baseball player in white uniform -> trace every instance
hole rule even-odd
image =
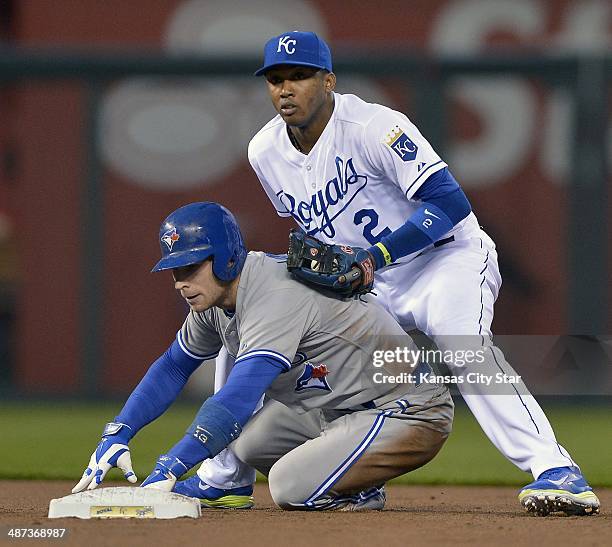
[[[459,367],[452,361],[445,362],[452,374],[465,377],[469,371],[488,376],[518,376],[492,342],[491,324],[501,283],[495,244],[480,226],[468,200],[444,162],[406,115],[381,105],[368,103],[354,95],[334,93],[336,80],[328,45],[312,32],[291,31],[272,38],[265,44],[263,65],[255,74],[264,76],[277,115],[255,135],[248,146],[249,161],[279,216],[291,216],[305,233],[326,242],[349,245],[367,250],[367,259],[359,264],[363,282],[369,289],[373,282],[378,299],[407,332],[417,328],[431,338],[440,349],[485,348],[486,358],[475,367]],[[599,501],[566,449],[558,443],[546,415],[521,381],[499,391],[483,383],[460,382],[456,385],[487,436],[506,458],[523,470],[532,473],[535,480],[520,491],[519,499],[527,510],[543,516],[555,511],[579,515],[593,514],[599,511]],[[208,462],[201,474],[210,482],[223,473],[237,475],[241,464],[230,455],[223,460]]]
[[[184,437],[166,454],[160,457],[153,472],[141,485],[201,497],[205,507],[215,503],[197,475],[178,483],[177,479],[202,460],[215,456],[230,443],[239,458],[268,476],[271,494],[278,507],[290,510],[347,510],[383,509],[385,501],[384,482],[426,464],[438,453],[451,430],[453,406],[447,387],[429,380],[432,369],[413,360],[414,381],[398,382],[390,363],[379,362],[385,353],[415,348],[411,339],[375,299],[345,299],[313,289],[291,278],[283,259],[256,252],[247,253],[232,213],[215,203],[205,202],[186,205],[169,215],[159,231],[162,257],[152,271],[172,270],[175,286],[190,306],[190,312],[171,347],[151,367],[116,418],[106,428],[86,470],[74,491],[97,488],[112,465],[121,467],[129,480],[134,481],[127,442],[145,425],[159,416],[172,402],[195,368],[225,347],[236,362],[224,386],[204,403]],[[267,400],[262,409],[252,415],[264,392]],[[241,492],[234,501],[242,503],[249,493]]]

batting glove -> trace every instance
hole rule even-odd
[[[158,458],[155,468],[152,473],[142,483],[140,487],[156,489],[171,492],[178,478],[188,471],[188,467],[176,457],[168,455],[163,455]]]
[[[73,489],[71,493],[76,493],[86,489],[91,490],[96,488],[104,479],[108,471],[114,467],[119,467],[124,473],[125,478],[131,483],[137,483],[137,478],[132,468],[131,458],[128,443],[131,438],[131,428],[125,424],[115,423],[108,423],[105,428],[100,442],[91,456],[88,466],[85,470],[81,479]]]

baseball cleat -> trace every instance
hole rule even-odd
[[[202,508],[226,509],[249,509],[254,506],[253,489],[253,485],[229,489],[218,489],[206,484],[200,479],[197,474],[185,480],[178,482],[174,487],[173,492],[200,499]]]
[[[384,508],[386,501],[386,492],[384,486],[379,487],[374,487],[363,491],[356,496],[354,500],[350,502],[337,510],[341,511],[348,511],[381,510]]]
[[[544,517],[553,512],[562,512],[570,516],[578,516],[599,514],[600,504],[599,500],[586,481],[578,467],[559,467],[545,471],[533,482],[524,487],[519,493],[519,500],[528,512]]]
[[[331,495],[327,494],[313,501],[308,501],[304,503],[298,503],[292,504],[295,508],[322,511],[353,511],[382,510],[386,502],[386,494],[384,485],[379,487],[372,487],[354,495]]]

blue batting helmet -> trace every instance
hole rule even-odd
[[[153,272],[181,267],[199,263],[210,257],[213,261],[213,274],[222,281],[230,281],[236,278],[242,269],[247,253],[237,222],[230,211],[217,203],[209,202],[198,202],[183,206],[172,213],[165,219],[160,228],[160,244],[162,257],[152,270]]]

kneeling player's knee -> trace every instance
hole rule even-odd
[[[252,465],[251,461],[252,461],[257,452],[251,444],[247,442],[240,436],[231,446],[233,451],[238,458],[243,462],[249,465]]]
[[[292,470],[280,460],[271,467],[268,477],[268,483],[270,492],[274,502],[279,507],[286,510],[297,510],[305,508],[304,504],[309,494],[303,482],[300,482],[300,473],[294,469]]]
[[[275,462],[276,458],[272,455],[268,454],[264,445],[257,442],[250,442],[248,438],[243,439],[241,435],[231,446],[236,456],[243,462],[252,467],[265,476],[268,476],[271,467]]]
[[[254,440],[245,436],[244,439],[241,435],[231,446],[235,454],[241,461],[254,468],[266,475],[270,467],[273,463],[266,454],[263,446],[256,442],[254,443],[250,441]]]

